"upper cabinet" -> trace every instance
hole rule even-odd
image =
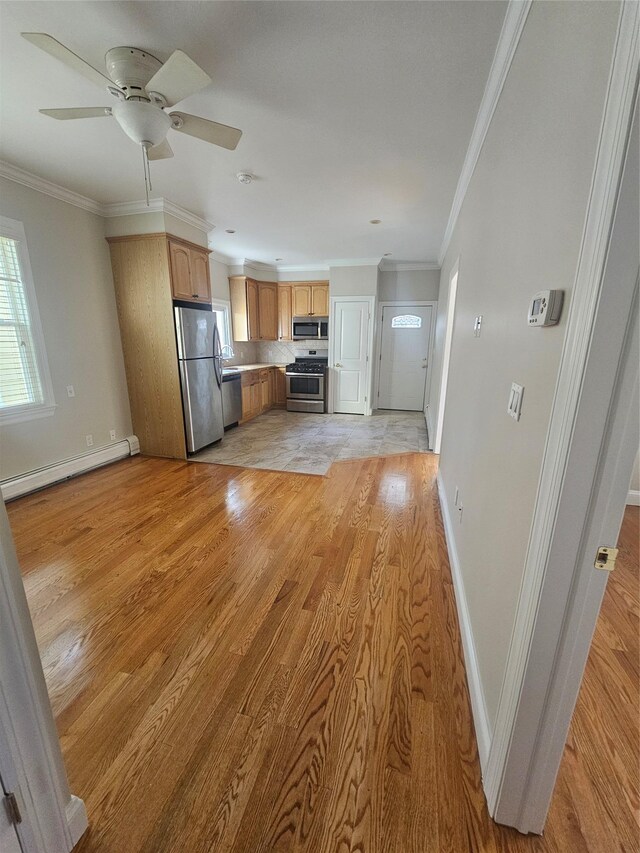
[[[307,316],[311,314],[311,287],[308,285],[303,285],[297,284],[292,286],[293,310],[293,316]]]
[[[329,286],[328,282],[312,282],[308,283],[292,283],[292,310],[293,316],[328,316],[329,312]]]
[[[260,282],[258,285],[258,312],[259,334],[260,340],[278,340],[278,286],[274,283],[266,283]]]
[[[322,284],[314,284],[311,288],[311,314],[318,316],[328,316],[329,312],[329,286],[327,282]]]
[[[285,284],[278,284],[278,336],[280,341],[288,341],[292,340],[292,319],[293,315],[292,308],[292,289],[291,285]]]
[[[171,275],[171,288],[173,299],[207,303],[211,302],[210,274],[209,270],[208,251],[189,243],[171,237],[168,241]]]
[[[229,278],[233,333],[233,340],[238,341],[278,340],[278,295],[277,284],[268,282],[259,282],[244,276],[233,276]]]

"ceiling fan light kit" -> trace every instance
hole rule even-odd
[[[118,100],[113,107],[68,108],[39,110],[42,114],[60,120],[113,116],[123,130],[142,149],[147,205],[151,188],[149,161],[174,157],[173,152],[166,138],[168,131],[172,129],[230,150],[235,149],[242,135],[240,130],[199,117],[180,112],[168,113],[164,110],[212,83],[205,71],[180,50],[175,50],[164,64],[153,55],[136,47],[115,47],[106,52],[105,63],[108,77],[90,65],[68,48],[46,33],[21,33],[25,39],[106,90]]]

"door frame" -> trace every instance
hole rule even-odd
[[[23,820],[18,826],[18,834],[25,853],[69,853],[88,826],[84,802],[70,793],[58,737],[49,699],[34,631],[4,502],[0,502],[0,764],[5,783],[14,786]]]
[[[328,407],[329,414],[335,411],[334,403],[337,386],[334,364],[336,359],[335,351],[336,333],[335,325],[336,321],[336,307],[338,303],[361,302],[366,302],[369,306],[367,338],[367,356],[365,376],[365,385],[366,391],[364,416],[371,416],[373,411],[372,402],[373,393],[372,376],[372,371],[375,309],[376,297],[369,295],[355,296],[330,296],[329,345],[329,365],[328,372],[329,376]]]
[[[483,781],[491,816],[526,833],[542,833],[607,578],[594,565],[593,542],[602,530],[602,513],[622,515],[635,451],[632,432],[638,398],[630,387],[624,350],[629,348],[638,279],[628,270],[613,283],[608,278],[609,253],[615,245],[614,221],[619,202],[626,156],[635,158],[629,147],[638,89],[640,6],[627,0],[622,4],[581,247],[544,454],[520,594],[487,765]],[[637,221],[622,227],[637,235]]]
[[[378,302],[376,313],[375,344],[374,357],[374,379],[373,383],[374,397],[373,402],[377,403],[379,395],[380,370],[382,355],[382,338],[383,330],[382,326],[383,314],[383,309],[387,307],[408,308],[413,306],[420,307],[431,307],[432,311],[430,327],[428,362],[425,380],[425,390],[422,409],[426,422],[426,407],[428,403],[431,385],[433,368],[433,359],[438,301],[410,300],[405,300],[382,301]]]
[[[435,415],[436,419],[433,438],[429,433],[429,443],[434,453],[440,453],[446,407],[446,399],[450,361],[455,323],[455,316],[460,267],[460,256],[458,256],[449,274],[449,284],[447,294],[447,303],[445,323],[445,334],[442,353],[442,361],[438,399],[438,406]],[[431,412],[429,412],[428,421],[430,420]]]

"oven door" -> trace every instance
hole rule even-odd
[[[294,317],[292,323],[292,336],[294,340],[318,339],[320,331],[318,321],[311,319]]]
[[[300,374],[286,373],[286,384],[287,398],[296,400],[324,400],[324,385],[325,379],[324,374]]]

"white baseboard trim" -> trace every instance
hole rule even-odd
[[[640,506],[640,490],[629,490],[626,502],[627,505]]]
[[[77,843],[88,827],[88,819],[84,801],[76,796],[72,795],[65,809],[66,819],[71,841],[72,849]]]
[[[115,461],[140,452],[138,438],[133,435],[123,440],[67,460],[3,481],[0,485],[3,499],[8,500],[18,497]]]
[[[456,604],[462,639],[467,677],[471,701],[474,724],[482,773],[485,775],[492,737],[481,680],[460,565],[446,495],[440,473],[438,471],[437,479],[440,502],[454,587]]]

